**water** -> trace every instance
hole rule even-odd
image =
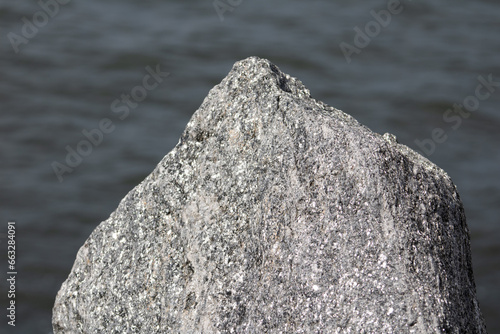
[[[59,7],[53,18],[44,23],[38,2],[0,2],[0,173],[1,233],[6,233],[8,219],[17,221],[17,320],[15,329],[7,325],[4,314],[1,326],[14,333],[49,333],[51,312],[56,292],[69,273],[77,251],[94,228],[115,209],[121,198],[151,172],[160,159],[174,147],[185,125],[211,88],[225,76],[235,61],[254,55],[270,59],[284,71],[302,80],[316,98],[347,112],[374,131],[394,133],[402,143],[419,150],[415,140],[430,139],[434,128],[442,128],[447,140],[437,144],[429,158],[448,172],[456,184],[463,200],[470,228],[474,270],[479,300],[490,333],[500,332],[499,302],[500,298],[500,230],[499,125],[500,87],[496,88],[467,118],[446,122],[443,117],[447,109],[475,94],[479,75],[500,81],[499,3],[492,1],[402,1],[400,13],[391,15],[390,22],[378,32],[372,23],[370,43],[352,54],[349,65],[339,46],[342,41],[354,45],[355,27],[363,29],[373,18],[369,11],[387,8],[387,1],[356,2],[348,1],[244,1],[232,11],[225,12],[221,21],[210,0],[191,3],[180,1],[72,1]],[[51,165],[54,161],[65,162],[67,144],[74,149],[84,137],[81,130],[97,129],[102,118],[108,118],[114,127],[72,173],[65,173],[60,183]],[[139,103],[122,121],[111,104],[123,94],[138,93],[148,67],[157,67],[171,73]],[[31,22],[35,14],[39,22],[39,30],[15,51],[8,37],[10,31],[22,37],[23,17]],[[7,306],[5,280],[6,256],[2,250],[1,302]]]

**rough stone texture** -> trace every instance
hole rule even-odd
[[[236,63],[227,77],[211,91],[190,121],[177,146],[163,159],[152,173],[125,197],[110,218],[99,225],[79,251],[72,271],[58,293],[54,307],[53,324],[55,333],[454,333],[486,333],[484,323],[476,300],[467,227],[463,208],[455,187],[446,173],[387,134],[382,136],[372,132],[348,115],[313,99],[300,81],[285,74],[268,61],[253,57]]]

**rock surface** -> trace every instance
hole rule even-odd
[[[97,227],[79,251],[71,272],[58,293],[53,312],[54,333],[456,333],[486,333],[476,299],[467,226],[462,205],[455,187],[445,172],[388,135],[381,136],[372,132],[348,115],[313,99],[300,81],[285,74],[267,60],[252,57],[236,63],[226,78],[211,91],[190,121],[177,146],[164,158],[150,175],[124,198],[115,212]]]

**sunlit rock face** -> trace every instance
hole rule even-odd
[[[188,124],[177,146],[167,154],[150,175],[124,198],[114,213],[97,227],[79,251],[72,271],[58,293],[54,308],[53,323],[55,333],[470,333],[486,333],[476,298],[467,227],[462,205],[455,187],[446,173],[407,147],[398,143],[393,136],[374,133],[343,112],[313,99],[300,81],[285,74],[267,60],[252,57],[236,63],[226,78],[211,90]]]

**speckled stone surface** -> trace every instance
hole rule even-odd
[[[374,133],[343,112],[313,99],[300,81],[285,74],[267,60],[252,57],[236,63],[226,78],[212,89],[190,121],[177,146],[167,154],[150,175],[124,198],[114,213],[97,227],[79,251],[73,269],[57,295],[53,312],[54,333],[486,333],[476,299],[467,226],[463,208],[455,187],[446,173],[387,134],[383,136]]]

